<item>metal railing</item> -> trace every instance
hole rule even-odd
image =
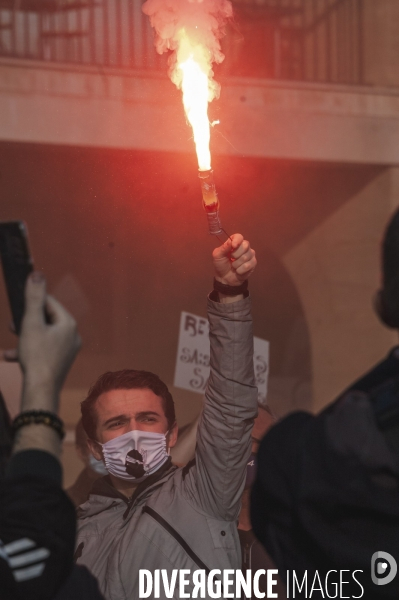
[[[356,84],[364,84],[362,50],[362,0],[233,0],[236,17],[223,41],[226,60],[217,70],[218,74],[293,80]],[[0,55],[28,59],[134,69],[166,70],[167,57],[157,55],[154,48],[152,31],[147,18],[141,11],[142,0],[0,0]]]
[[[241,75],[248,75],[280,79],[352,84],[364,84],[362,22],[362,0],[235,0],[235,9],[240,27],[235,33],[229,35],[224,42],[226,59],[225,66],[231,71]]]

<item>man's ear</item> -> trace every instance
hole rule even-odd
[[[380,289],[375,292],[373,299],[373,306],[376,313],[379,318],[379,319],[383,320],[383,316],[384,314],[383,309],[382,290]]]
[[[174,447],[177,441],[178,433],[178,427],[176,421],[173,426],[171,428],[168,434],[167,439],[167,444],[169,448],[170,448]]]
[[[93,440],[89,439],[86,441],[91,452],[96,459],[96,460],[103,461],[103,454],[101,445],[97,442]]]
[[[397,309],[393,309],[387,304],[386,295],[383,289],[377,291],[374,297],[374,308],[381,322],[389,328],[394,329],[399,329],[399,318],[398,314]]]

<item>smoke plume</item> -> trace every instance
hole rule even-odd
[[[220,40],[225,33],[224,29],[227,22],[233,15],[231,0],[147,0],[143,5],[143,12],[149,16],[151,24],[155,31],[155,44],[157,52],[161,54],[166,51],[172,51],[169,61],[171,78],[178,88],[182,88],[182,70],[176,67],[192,57],[201,65],[201,69],[208,78],[208,102],[219,95],[219,86],[213,79],[212,63],[220,64],[225,58],[221,50]]]

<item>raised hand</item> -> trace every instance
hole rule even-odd
[[[257,263],[255,252],[250,246],[249,241],[245,240],[241,234],[234,234],[221,246],[214,249],[213,254],[213,260],[215,271],[215,278],[222,283],[233,286],[240,286],[253,272]]]
[[[76,322],[73,318],[59,302],[46,294],[46,281],[40,273],[33,273],[27,280],[25,295],[25,310],[18,348],[18,359],[24,374],[24,391],[21,409],[40,408],[56,412],[58,408],[58,396],[66,376],[81,345],[81,340],[77,330]],[[46,323],[44,309],[51,318],[51,323]]]

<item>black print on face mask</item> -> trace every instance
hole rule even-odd
[[[144,477],[145,473],[144,466],[143,467],[144,460],[142,454],[135,449],[129,452],[126,456],[125,462],[126,472],[136,478]]]

